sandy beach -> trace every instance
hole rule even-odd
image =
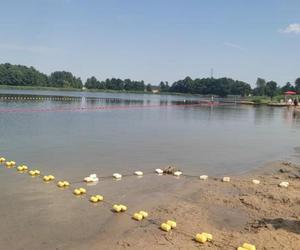
[[[299,249],[300,241],[300,169],[297,165],[285,162],[272,162],[242,176],[231,176],[231,181],[227,183],[222,182],[220,178],[213,178],[203,181],[196,177],[182,176],[178,178],[168,175],[158,176],[154,174],[147,175],[142,178],[132,177],[125,178],[120,181],[107,180],[101,182],[97,185],[87,187],[89,194],[102,193],[107,200],[128,205],[128,214],[116,214],[111,211],[111,207],[107,204],[91,204],[86,197],[76,198],[71,194],[72,189],[63,191],[51,184],[45,184],[38,178],[33,178],[16,173],[13,169],[2,169],[1,181],[9,181],[9,178],[18,178],[19,183],[23,185],[22,189],[15,189],[13,184],[2,192],[0,202],[1,211],[0,216],[2,222],[0,226],[0,244],[8,249],[234,249],[246,242],[256,245],[257,249]],[[205,232],[213,234],[214,241],[203,244],[198,243],[193,240],[194,234]],[[159,224],[169,219],[176,220],[177,228],[168,233],[159,229]],[[129,216],[140,209],[149,212],[149,219],[137,222]],[[287,188],[281,188],[277,185],[282,181],[288,181],[291,185]],[[258,186],[252,183],[252,179],[257,179],[261,182]]]

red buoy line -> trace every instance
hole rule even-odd
[[[193,235],[193,234],[177,228],[176,226],[176,230],[173,231],[188,237],[191,237],[191,239],[195,240],[195,235]],[[161,222],[156,219],[153,219],[146,217],[143,219],[149,222],[149,225],[154,225],[155,227],[159,226],[157,227],[161,226]],[[217,240],[212,240],[207,242],[215,245],[219,243],[220,244],[223,246],[232,247],[230,248],[236,249],[236,247],[228,243],[221,242]],[[100,202],[102,202],[111,208],[114,206],[113,203],[110,202],[105,199]],[[133,218],[132,214],[127,211],[127,208],[126,210],[122,212],[131,218]],[[87,199],[89,194],[86,191],[82,197],[86,199]],[[46,176],[39,174],[35,176],[32,177],[38,177],[42,179]],[[20,173],[30,172],[29,168],[25,171],[21,171]],[[67,188],[62,188],[60,189],[67,190],[68,190],[72,192],[73,191]],[[10,167],[8,168],[14,168],[15,166],[15,164]],[[5,163],[5,160],[4,162],[0,162],[0,165]],[[70,187],[71,187],[71,185],[67,186]],[[48,180],[47,183],[49,183]]]
[[[107,110],[122,110],[135,109],[156,108],[161,108],[178,107],[209,106],[214,106],[221,105],[218,103],[198,103],[196,104],[169,104],[163,105],[159,104],[139,105],[133,105],[123,106],[119,105],[115,106],[109,105],[111,106],[102,106],[88,107],[66,108],[40,108],[32,109],[16,108],[0,109],[0,113],[24,113],[45,112],[81,112],[88,111],[88,112],[92,111]]]

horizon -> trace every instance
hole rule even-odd
[[[210,78],[211,69],[214,68],[214,78],[226,77],[247,82],[254,88],[257,77],[263,78],[267,81],[275,80],[281,87],[287,82],[293,83],[300,76],[296,66],[300,56],[296,51],[300,49],[300,22],[298,14],[300,3],[294,0],[282,2],[278,0],[265,2],[255,1],[249,3],[233,0],[226,4],[216,1],[200,2],[192,0],[187,2],[175,1],[154,1],[148,2],[132,1],[127,4],[119,0],[107,2],[91,2],[67,0],[47,0],[43,1],[31,0],[26,2],[12,1],[2,4],[0,49],[1,57],[0,63],[10,63],[31,66],[48,75],[53,71],[62,70],[69,71],[84,81],[89,77],[94,76],[98,79],[115,78],[141,80],[156,86],[162,81],[166,81],[170,84],[187,76],[194,78]]]

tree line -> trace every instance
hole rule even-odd
[[[193,79],[189,77],[176,81],[171,85],[167,82],[162,82],[157,86],[149,84],[146,85],[143,80],[139,81],[128,79],[123,80],[118,78],[112,78],[101,81],[93,76],[87,79],[84,85],[81,79],[75,76],[71,72],[63,71],[56,71],[48,75],[40,72],[33,67],[29,67],[21,65],[14,65],[8,63],[0,64],[0,85],[27,86],[39,86],[65,88],[76,88],[80,89],[84,87],[88,89],[103,89],[123,91],[140,91],[151,92],[155,90],[162,92],[185,93],[208,95],[217,95],[223,97],[230,95],[236,95],[247,96],[251,94],[258,96],[267,96],[272,97],[283,93],[290,90],[295,91],[300,93],[300,78],[296,79],[294,84],[288,82],[282,88],[274,81],[267,81],[259,77],[256,82],[256,87],[252,89],[248,83],[224,77],[219,79],[211,78]]]
[[[0,85],[23,86],[40,86],[47,87],[70,88],[82,88],[83,84],[80,78],[75,77],[72,73],[64,71],[56,71],[50,74],[49,76],[45,74],[40,72],[33,67],[29,67],[21,65],[14,65],[7,63],[3,64],[0,64]]]

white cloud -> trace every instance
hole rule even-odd
[[[243,47],[237,44],[232,43],[228,42],[225,42],[223,45],[228,47],[240,50],[245,50]]]
[[[300,24],[298,23],[292,23],[294,24],[290,24],[283,30],[280,31],[283,33],[287,33],[300,34]]]

